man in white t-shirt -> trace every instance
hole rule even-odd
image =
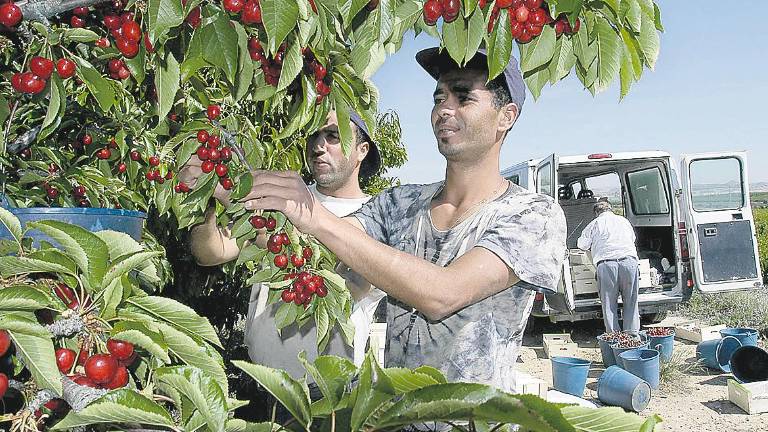
[[[334,331],[324,352],[318,354],[316,332],[313,326],[303,326],[300,330],[293,326],[277,331],[274,316],[279,304],[267,305],[267,288],[257,283],[252,288],[246,320],[245,339],[251,360],[256,363],[285,370],[296,379],[306,373],[297,358],[299,351],[305,351],[310,363],[319,355],[335,355],[348,358],[360,366],[364,357],[370,326],[376,307],[384,294],[353,272],[346,272],[342,274],[346,279],[354,300],[351,319],[355,329],[354,348],[345,344],[340,332]],[[341,144],[336,113],[331,110],[324,125],[308,139],[306,151],[307,162],[315,182],[308,188],[321,204],[333,213],[341,217],[354,212],[371,198],[361,190],[359,180],[375,175],[380,168],[381,157],[365,123],[356,113],[350,112],[351,127],[355,133],[354,142],[349,155],[344,156]],[[191,234],[191,250],[199,265],[208,266],[217,265],[236,259],[239,253],[239,249],[228,228],[219,227],[215,218],[215,213],[212,208],[207,214],[205,223],[193,227]],[[194,185],[194,180],[200,176],[200,161],[194,155],[179,175],[181,180]],[[228,193],[218,186],[214,196],[225,205],[229,205]]]

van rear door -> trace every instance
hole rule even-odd
[[[536,167],[535,176],[536,192],[552,197],[557,203],[558,199],[557,189],[558,185],[557,172],[558,160],[557,155],[553,153],[539,162]],[[566,257],[563,267],[561,283],[558,286],[558,295],[556,299],[548,295],[548,304],[553,308],[565,313],[572,313],[575,307],[575,302],[573,288],[571,279],[570,262]]]
[[[719,152],[717,153],[691,154],[683,155],[681,170],[689,248],[695,285],[703,292],[720,292],[760,287],[762,283],[754,222],[750,204],[746,152]]]

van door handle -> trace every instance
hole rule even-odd
[[[705,237],[712,237],[717,236],[717,228],[715,227],[709,227],[711,228],[706,228],[704,229],[704,233]]]
[[[733,213],[732,216],[734,220],[743,220],[743,214],[741,213]]]

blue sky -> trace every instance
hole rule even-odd
[[[564,155],[589,153],[646,150],[665,150],[676,156],[682,153],[734,150],[747,150],[749,160],[749,178],[751,182],[768,181],[766,136],[768,131],[768,56],[763,45],[767,33],[761,17],[768,17],[768,2],[764,0],[729,2],[706,0],[691,2],[662,0],[660,4],[665,32],[661,36],[661,53],[654,72],[648,70],[623,101],[619,102],[617,85],[593,98],[573,75],[552,87],[545,87],[538,101],[528,94],[522,116],[507,138],[501,157],[502,168],[526,159],[542,157],[553,152]],[[411,33],[398,54],[389,58],[373,78],[381,93],[380,109],[398,111],[409,159],[403,167],[392,172],[406,183],[425,183],[443,179],[445,162],[437,151],[429,120],[434,82],[415,62],[414,54],[423,48],[437,45],[438,41],[424,35],[415,39]]]

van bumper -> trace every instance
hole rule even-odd
[[[572,313],[565,313],[548,307],[544,299],[535,301],[533,306],[532,315],[538,317],[548,317],[552,322],[569,321],[577,321],[603,318],[602,308],[598,299],[590,299],[586,300],[576,300],[575,309]],[[683,299],[683,295],[674,295],[670,293],[651,293],[647,294],[640,294],[638,297],[640,315],[646,315],[660,313],[672,310],[676,310]],[[619,308],[619,315],[623,310]]]

